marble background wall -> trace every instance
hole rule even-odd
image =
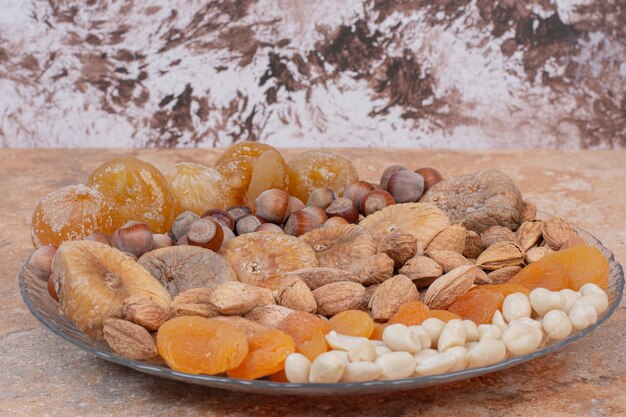
[[[4,147],[28,146],[203,147],[226,146],[236,140],[257,140],[281,146],[397,146],[503,148],[534,147],[607,148],[626,147],[626,0],[200,0],[0,0],[0,144]]]

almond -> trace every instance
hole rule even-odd
[[[524,252],[528,251],[532,247],[538,244],[542,237],[542,229],[543,221],[539,220],[530,220],[532,221],[527,221],[521,224],[516,233],[520,246]]]
[[[405,275],[413,281],[417,288],[422,288],[426,287],[443,274],[443,270],[441,266],[432,259],[426,256],[415,256],[409,260],[400,268],[399,273]]]
[[[392,277],[393,275],[395,264],[393,260],[386,253],[379,253],[369,257],[363,262],[355,273],[359,275],[364,285],[368,285],[380,283]]]
[[[413,235],[406,233],[399,233],[391,233],[384,235],[380,242],[377,249],[378,253],[384,253],[390,257],[394,262],[394,266],[396,269],[400,267],[409,259],[416,255],[417,251],[417,240]]]
[[[463,265],[474,265],[474,263],[466,258],[462,255],[456,252],[452,251],[444,250],[446,251],[433,251],[428,254],[429,257],[436,262],[442,267],[444,273],[447,273],[456,268]]]
[[[404,275],[396,275],[379,285],[376,289],[369,303],[372,317],[377,321],[388,321],[398,310],[405,303],[419,300],[419,293],[416,287],[411,280],[411,279]]]
[[[169,309],[164,308],[149,297],[139,296],[131,296],[125,300],[122,307],[123,313],[125,319],[141,326],[145,328],[149,331],[155,331],[166,321],[171,317]]]
[[[556,251],[560,250],[564,243],[570,239],[571,239],[579,236],[575,229],[564,220],[558,217],[554,217],[542,223],[542,231],[543,237],[547,245],[552,249]]]
[[[480,236],[474,231],[468,230],[466,235],[465,242],[465,248],[462,255],[468,259],[475,259],[484,251],[485,247]]]
[[[362,279],[358,276],[348,271],[335,268],[319,267],[317,268],[308,268],[295,270],[285,274],[285,277],[295,277],[301,280],[312,290],[314,290],[325,285],[336,282],[354,282],[361,283]]]
[[[314,290],[313,294],[317,303],[317,313],[327,316],[331,316],[346,310],[355,309],[359,308],[365,295],[365,288],[360,284],[353,282],[335,282],[321,287]]]
[[[294,276],[288,276],[283,279],[278,289],[276,298],[279,305],[290,308],[294,310],[303,311],[310,313],[315,313],[317,309],[317,304],[314,296],[311,290],[304,281]]]
[[[264,326],[273,328],[277,327],[281,320],[295,311],[287,307],[276,305],[262,305],[254,308],[244,315],[245,318]]]
[[[256,333],[260,331],[266,330],[270,327],[268,327],[243,317],[237,316],[217,316],[212,319],[228,322],[241,330],[249,337]]]
[[[498,242],[504,241],[513,242],[519,245],[519,242],[514,232],[507,228],[502,226],[493,226],[485,230],[481,235],[481,239],[485,247],[487,248]]]
[[[572,237],[571,237],[562,244],[560,250],[564,250],[575,246],[585,246],[588,244],[587,243],[582,237],[578,236],[574,236]]]
[[[522,223],[523,222],[528,221],[536,219],[537,211],[536,205],[534,203],[527,201],[523,201],[522,205],[521,206],[521,211],[520,215]]]
[[[157,356],[157,348],[154,340],[150,334],[144,327],[125,320],[111,318],[104,321],[103,332],[104,338],[113,351],[126,358],[137,360],[145,360],[153,358]]]
[[[207,287],[200,287],[187,290],[176,296],[170,305],[171,314],[175,317],[190,315],[205,317],[207,318],[212,317],[218,314],[210,302],[210,296],[214,290]]]
[[[517,243],[506,241],[500,241],[487,248],[476,260],[476,265],[485,270],[495,270],[507,266],[521,265],[523,263],[524,255],[522,250]]]
[[[432,251],[451,250],[461,254],[465,251],[467,231],[463,225],[457,224],[443,229],[428,245],[425,250],[425,253]]]
[[[236,281],[232,281],[223,283],[217,286],[209,296],[209,302],[218,313],[225,315],[243,315],[258,305],[260,301],[259,293],[256,291],[256,287],[252,285]]]
[[[548,253],[555,252],[547,246],[541,246],[539,247],[535,247],[531,248],[526,252],[524,256],[524,260],[526,264],[530,264],[539,260]]]
[[[491,280],[493,284],[501,284],[505,283],[515,275],[522,269],[520,266],[508,266],[493,271],[488,274],[488,276]]]
[[[471,265],[463,265],[445,274],[433,282],[427,290],[423,301],[432,309],[446,309],[458,298],[467,292],[473,286],[477,272],[478,267]]]

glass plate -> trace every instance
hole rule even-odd
[[[470,369],[438,375],[391,381],[378,381],[355,383],[323,384],[311,384],[277,383],[266,380],[247,381],[219,376],[195,375],[174,371],[160,363],[149,363],[126,359],[115,354],[104,341],[92,339],[80,331],[58,311],[59,304],[51,298],[47,291],[47,284],[36,278],[25,264],[19,275],[19,285],[21,294],[25,303],[36,318],[55,334],[84,350],[104,359],[144,373],[164,378],[216,388],[242,392],[262,394],[315,395],[342,395],[387,392],[419,388],[462,380],[509,368],[542,356],[562,348],[590,333],[610,317],[619,305],[624,289],[624,273],[621,265],[616,262],[612,253],[595,238],[586,232],[579,230],[582,237],[590,244],[600,249],[610,262],[610,271],[608,291],[609,309],[599,317],[595,324],[556,343],[550,344],[528,355],[510,358],[494,365]]]

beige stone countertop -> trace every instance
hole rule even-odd
[[[220,150],[60,150],[24,150],[0,149],[0,312],[0,416],[128,415],[133,416],[246,416],[409,416],[426,414],[441,416],[472,415],[602,416],[626,414],[626,312],[623,302],[612,318],[591,334],[560,351],[519,366],[482,377],[442,386],[391,394],[330,398],[247,395],[179,383],[142,374],[91,356],[49,332],[29,313],[19,294],[17,279],[19,268],[32,249],[29,232],[31,211],[40,197],[61,186],[83,182],[91,171],[107,159],[124,155],[134,155],[165,169],[172,163],[187,160],[212,164]],[[540,210],[566,218],[599,238],[622,264],[626,259],[626,151],[574,151],[552,150],[498,151],[453,151],[390,149],[340,149],[339,153],[353,161],[363,178],[377,178],[387,164],[397,163],[412,167],[435,166],[447,176],[488,168],[502,170],[513,178],[527,199],[535,202]],[[300,150],[285,151],[286,160]]]

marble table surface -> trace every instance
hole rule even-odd
[[[28,311],[20,297],[17,282],[18,269],[31,250],[29,227],[32,210],[39,197],[61,186],[84,181],[90,171],[106,159],[122,155],[135,155],[165,169],[174,162],[189,160],[211,164],[219,153],[215,150],[22,150],[0,149],[0,267],[0,364],[0,416],[48,415],[53,416],[79,415],[220,416],[231,415],[280,416],[349,416],[476,415],[601,416],[626,414],[626,360],[623,346],[626,339],[626,310],[623,303],[611,319],[589,336],[558,352],[511,369],[482,377],[438,387],[399,393],[338,398],[311,398],[246,395],[188,385],[144,375],[90,356],[47,331]],[[448,176],[486,168],[500,169],[510,175],[528,199],[534,201],[541,210],[564,217],[598,237],[616,256],[622,264],[626,259],[626,192],[626,151],[468,151],[341,149],[340,153],[354,161],[363,178],[376,178],[386,164],[399,163],[411,166],[432,165]],[[284,152],[289,157],[300,150],[289,150]]]

